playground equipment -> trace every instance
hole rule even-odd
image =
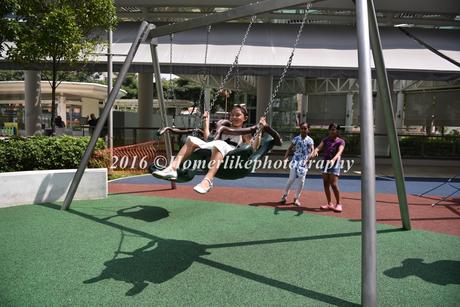
[[[379,95],[382,95],[381,103],[385,106],[385,118],[393,165],[396,180],[402,220],[404,229],[410,229],[410,221],[408,212],[402,163],[397,138],[390,92],[382,52],[374,6],[372,0],[356,0],[356,19],[358,42],[359,83],[361,126],[361,154],[363,171],[361,180],[362,210],[362,305],[367,306],[377,306],[376,289],[376,252],[375,187],[375,161],[374,140],[370,50],[372,48],[377,74]],[[162,121],[161,127],[168,126],[157,51],[157,37],[231,20],[255,15],[307,3],[315,3],[321,0],[265,0],[242,6],[226,11],[156,28],[152,23],[142,22],[111,92],[77,171],[62,206],[62,210],[67,210],[70,206],[97,140],[108,117],[122,83],[133,60],[135,54],[142,42],[148,41],[150,46]],[[166,154],[170,160],[171,154],[171,144],[169,140],[169,131],[165,131]]]
[[[460,177],[460,173],[450,178],[446,181],[422,193],[417,195],[419,197],[426,197],[425,195],[433,191],[446,185],[447,185],[454,190],[454,191],[449,194],[444,196],[432,204],[432,208],[433,207],[447,200],[452,196],[460,192],[460,188],[459,187],[452,184],[453,181],[454,183],[456,179]]]
[[[225,158],[224,162],[215,177],[225,179],[238,179],[246,176],[251,172],[253,163],[265,156],[272,148],[275,145],[281,146],[281,138],[278,133],[269,127],[266,127],[269,131],[270,136],[266,136],[261,139],[260,147],[254,152],[252,146],[247,144],[240,146],[228,154]],[[267,116],[282,84],[285,80],[286,74],[292,63],[294,55],[304,27],[306,22],[311,3],[308,3],[293,46],[290,55],[276,86],[265,109],[263,116]],[[208,110],[212,109],[219,95],[224,89],[225,84],[235,69],[237,75],[239,58],[253,24],[256,20],[256,16],[252,16],[251,20],[244,35],[233,63],[228,70],[220,85],[218,90],[211,101]],[[192,180],[196,172],[195,168],[182,168],[178,168],[178,178],[174,181],[183,182]],[[244,134],[255,133],[251,140],[252,144],[261,132],[259,126],[255,126],[250,128],[231,129],[231,132],[227,130],[227,133],[236,134]],[[196,150],[188,160],[193,161],[204,161],[209,162],[211,153],[207,150]],[[195,129],[186,129],[182,131],[169,127],[162,128],[162,132],[167,131],[179,134],[185,134],[191,131],[195,134],[199,130],[195,125]],[[235,161],[237,160],[242,161],[245,167],[225,168],[229,161]],[[208,32],[206,46],[208,46],[209,27]],[[206,62],[208,48],[206,48],[205,61]],[[207,169],[203,166],[209,163],[203,163],[201,169]],[[225,110],[228,111],[227,106],[227,98]],[[239,89],[238,82],[237,83],[237,92]],[[235,76],[238,80],[238,75]],[[155,170],[151,169],[152,173]]]

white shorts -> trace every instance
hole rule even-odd
[[[229,144],[224,141],[220,140],[216,140],[208,142],[203,141],[203,140],[193,136],[187,136],[187,141],[189,140],[196,145],[201,149],[207,149],[212,150],[215,148],[225,157],[228,153],[236,148],[236,147]]]

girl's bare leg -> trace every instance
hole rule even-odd
[[[338,176],[337,176],[330,174],[331,180],[331,186],[334,193],[335,198],[336,200],[336,204],[341,204],[340,197],[340,193],[338,183]]]
[[[205,177],[205,178],[209,179],[207,180],[203,179],[201,183],[199,185],[205,189],[209,188],[210,184],[209,180],[210,181],[213,181],[214,177],[218,170],[224,158],[220,151],[215,148],[212,151],[212,153],[210,161],[213,161]]]
[[[327,200],[327,203],[330,204],[331,204],[331,200],[330,185],[329,175],[328,173],[324,173],[322,174],[323,178],[323,182],[324,190]]]
[[[187,140],[185,144],[184,144],[178,153],[168,167],[172,169],[173,170],[177,170],[177,169],[180,165],[184,159],[188,158],[198,146],[196,145],[188,139]]]

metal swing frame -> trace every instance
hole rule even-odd
[[[379,93],[382,97],[381,101],[384,105],[385,120],[386,124],[396,182],[403,228],[410,229],[410,223],[402,163],[396,131],[390,89],[383,58],[380,38],[373,0],[356,0],[356,19],[358,43],[359,84],[361,124],[361,152],[363,169],[361,181],[362,216],[362,286],[361,301],[363,306],[377,306],[376,287],[376,235],[375,202],[375,161],[372,94],[370,49],[372,49],[377,75]],[[157,91],[163,128],[168,126],[157,51],[158,37],[223,22],[308,3],[320,2],[322,0],[265,0],[234,8],[224,12],[209,15],[174,24],[158,27],[145,21],[141,24],[116,81],[112,89],[77,170],[75,174],[61,209],[65,210],[69,209],[75,194],[98,138],[109,115],[121,86],[140,44],[146,41],[150,43],[151,52]],[[168,131],[165,135],[166,152],[169,160],[172,153]]]
[[[460,188],[458,186],[454,186],[452,183],[456,181],[456,179],[460,178],[460,173],[458,173],[458,174],[452,177],[451,177],[446,181],[432,188],[431,188],[420,194],[415,195],[424,198],[430,198],[425,196],[427,194],[443,186],[447,185],[452,188],[455,190],[449,194],[444,196],[435,202],[430,205],[433,207],[447,200],[454,195],[460,192]]]

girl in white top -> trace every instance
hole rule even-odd
[[[246,107],[239,105],[235,105],[230,114],[231,127],[222,127],[222,134],[218,127],[216,140],[210,142],[206,142],[209,136],[209,115],[206,111],[203,117],[204,119],[203,140],[193,136],[189,136],[183,146],[168,167],[161,171],[157,171],[153,173],[154,176],[162,179],[173,180],[177,179],[177,169],[185,159],[186,159],[198,148],[207,149],[212,150],[210,167],[204,179],[199,184],[194,187],[195,191],[202,194],[209,192],[212,187],[212,181],[219,168],[225,156],[239,145],[243,143],[250,143],[252,137],[251,134],[235,135],[225,134],[226,128],[233,128],[237,129],[242,128],[244,124],[248,119],[248,113]],[[259,147],[261,132],[253,144],[254,151]],[[259,122],[259,126],[262,130],[266,125],[266,121],[263,116]]]
[[[299,183],[294,200],[294,206],[301,206],[300,199],[301,192],[302,192],[308,168],[307,161],[311,158],[314,151],[314,140],[308,136],[310,125],[304,122],[299,125],[300,129],[300,135],[295,136],[292,141],[291,144],[285,154],[284,159],[286,160],[291,153],[294,153],[290,165],[290,174],[282,197],[280,203],[285,203],[290,189],[295,180],[298,179]]]

